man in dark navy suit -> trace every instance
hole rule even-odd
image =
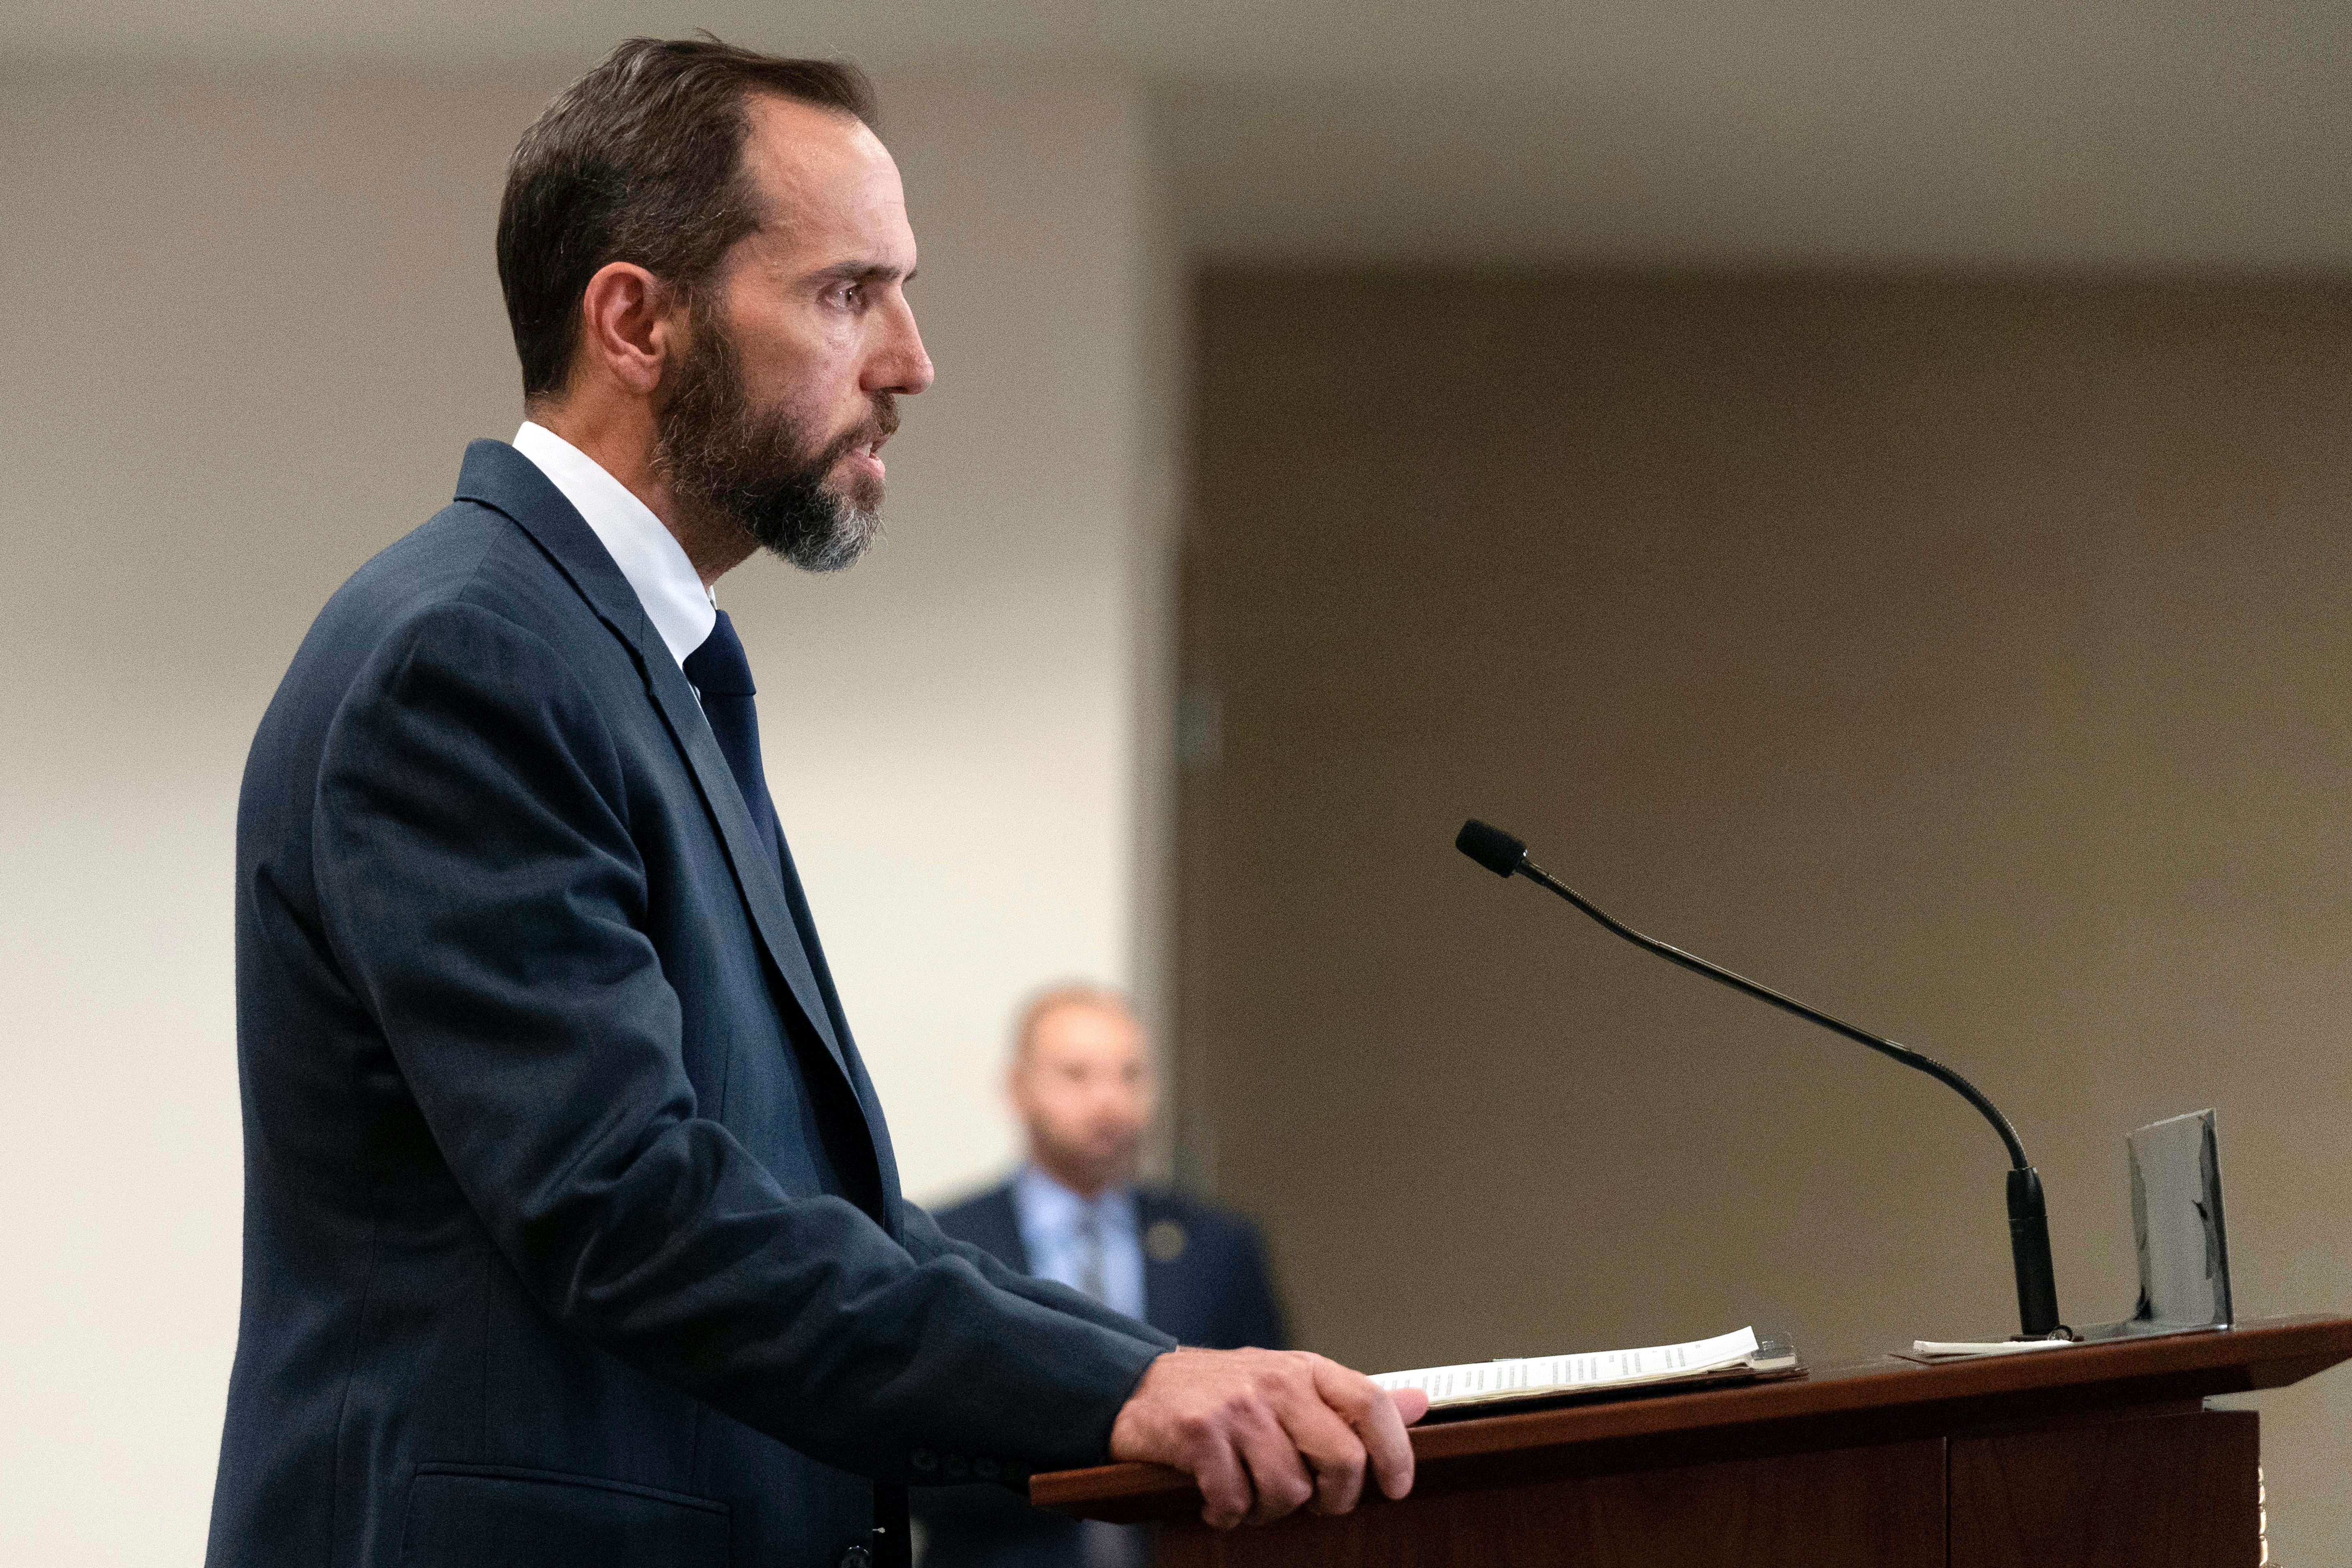
[[[1405,1424],[1423,1408],[1319,1357],[1173,1349],[1173,1336],[948,1237],[901,1196],[888,1137],[762,777],[749,660],[709,587],[761,548],[812,571],[846,566],[874,532],[897,405],[933,375],[903,289],[916,264],[900,184],[855,71],[700,43],[632,40],[570,89],[527,132],[509,165],[497,256],[523,372],[526,419],[513,442],[472,445],[451,506],[360,569],[320,612],[260,723],[240,793],[236,887],[239,1064],[247,1150],[244,1299],[208,1548],[214,1565],[886,1568],[907,1558],[906,1489],[967,1476],[1018,1487],[1033,1469],[1133,1458],[1192,1473],[1213,1524],[1352,1506],[1369,1468],[1391,1496],[1411,1485]]]
[[[1156,1088],[1146,1035],[1126,997],[1105,988],[1072,984],[1045,991],[1024,1007],[1015,1029],[1006,1094],[1026,1133],[1027,1161],[1010,1181],[936,1215],[946,1235],[978,1246],[1016,1270],[1058,1281],[1194,1347],[1284,1349],[1286,1335],[1261,1242],[1251,1222],[1229,1210],[1137,1184],[1141,1144],[1155,1110]],[[926,1540],[923,1568],[1119,1568],[1149,1560],[1147,1531],[1076,1521],[1031,1509],[999,1488],[944,1489],[920,1500]]]

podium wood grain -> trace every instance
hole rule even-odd
[[[2140,1421],[2118,1421],[1949,1441],[1950,1568],[2254,1568],[2259,1560],[2258,1417],[2253,1412],[2201,1412]]]
[[[1462,1491],[1394,1508],[1368,1509],[1337,1521],[1295,1520],[1259,1531],[1171,1530],[1162,1533],[1160,1568],[1267,1568],[1296,1563],[1344,1564],[1350,1568],[1526,1568],[1568,1563],[1601,1568],[1658,1568],[1659,1564],[1719,1563],[1746,1568],[1944,1568],[1945,1552],[1944,1458],[1940,1444],[1926,1441],[1762,1460],[1744,1460],[1543,1483],[1515,1489],[1503,1508],[1489,1492]]]

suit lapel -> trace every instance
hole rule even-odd
[[[457,497],[494,507],[531,535],[610,628],[632,648],[653,700],[697,781],[763,944],[802,1011],[861,1101],[881,1162],[888,1165],[887,1142],[872,1125],[876,1115],[861,1073],[851,1067],[802,928],[787,889],[782,845],[773,855],[766,850],[723,754],[683,673],[649,624],[636,595],[583,520],[536,465],[504,443],[478,439],[468,445]],[[895,1182],[886,1177],[886,1190],[895,1192]]]
[[[688,683],[665,647],[659,659],[641,654],[652,695],[693,772],[716,820],[742,893],[771,955],[799,1005],[841,1069],[854,1079],[792,905],[782,873],[782,847],[769,853]]]
[[[789,847],[780,831],[777,856],[786,903],[801,942],[813,983],[839,1045],[835,1057],[843,1065],[867,1125],[885,1202],[890,1212],[887,1223],[896,1235],[901,1223],[897,1211],[902,1197],[893,1149],[878,1098],[866,1070],[845,1018]]]
[[[1020,1224],[1019,1208],[1013,1184],[1007,1183],[984,1196],[978,1206],[984,1228],[993,1231],[993,1236],[982,1239],[980,1244],[1023,1275],[1035,1273]]]

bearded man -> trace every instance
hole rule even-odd
[[[812,571],[848,565],[874,535],[898,405],[933,377],[903,289],[917,262],[900,184],[856,72],[704,43],[634,40],[572,87],[526,132],[510,164],[497,244],[528,415],[514,442],[471,445],[450,507],[362,567],[320,612],[259,727],[241,791],[236,888],[239,1055],[247,1145],[246,1282],[208,1554],[213,1564],[825,1565],[905,1562],[906,1487],[1129,1458],[1164,1461],[1197,1478],[1213,1524],[1353,1506],[1369,1470],[1391,1496],[1411,1485],[1410,1401],[1311,1355],[1193,1350],[1074,1290],[1013,1272],[901,1199],[888,1138],[763,781],[748,662],[709,586],[760,549]]]

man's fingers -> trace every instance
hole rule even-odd
[[[1317,1382],[1326,1403],[1344,1416],[1362,1442],[1369,1463],[1383,1494],[1393,1500],[1411,1491],[1415,1463],[1406,1428],[1408,1408],[1415,1420],[1427,1410],[1425,1394],[1391,1395],[1362,1374],[1327,1362],[1318,1367]]]
[[[1412,1486],[1413,1458],[1404,1426],[1425,1413],[1426,1400],[1419,1394],[1389,1395],[1367,1378],[1318,1356],[1244,1349],[1237,1352],[1173,1351],[1152,1360],[1114,1421],[1109,1447],[1114,1458],[1171,1464],[1192,1475],[1202,1494],[1202,1521],[1216,1529],[1279,1519],[1311,1502],[1324,1513],[1344,1513],[1360,1502],[1368,1464],[1386,1496],[1401,1499]]]
[[[1203,1497],[1202,1521],[1214,1530],[1231,1530],[1244,1521],[1254,1505],[1255,1497],[1249,1477],[1239,1456],[1220,1435],[1206,1436],[1188,1468]]]
[[[1314,1495],[1314,1487],[1302,1457],[1287,1431],[1266,1402],[1254,1401],[1236,1413],[1234,1440],[1255,1491],[1255,1505],[1248,1516],[1253,1523],[1265,1523],[1294,1512]]]
[[[1373,1404],[1370,1421],[1358,1430],[1365,1441],[1370,1462],[1384,1495],[1392,1500],[1402,1499],[1411,1491],[1414,1477],[1414,1458],[1403,1415],[1396,1400],[1381,1397]]]
[[[1425,1391],[1415,1389],[1391,1390],[1389,1395],[1404,1425],[1410,1426],[1421,1420],[1430,1409],[1430,1398]]]
[[[1304,1458],[1315,1482],[1315,1511],[1340,1515],[1353,1509],[1360,1495],[1366,1460],[1364,1445],[1348,1419],[1326,1402],[1319,1376],[1312,1373],[1300,1379],[1296,1390],[1285,1400],[1279,1413],[1289,1439]]]

